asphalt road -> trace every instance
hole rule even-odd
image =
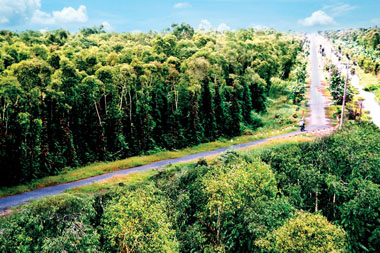
[[[154,169],[158,169],[170,164],[174,164],[178,163],[187,162],[200,159],[200,158],[218,155],[230,149],[234,149],[236,150],[257,145],[266,142],[266,141],[280,138],[285,137],[293,136],[300,133],[299,131],[288,133],[263,139],[247,143],[233,145],[229,147],[222,148],[210,151],[202,152],[174,159],[170,159],[152,163],[142,166],[131,168],[121,170],[110,173],[97,176],[68,183],[43,188],[20,194],[7,197],[0,199],[0,211],[3,211],[8,208],[20,205],[26,202],[31,200],[61,193],[68,189],[74,188],[80,186],[86,185],[108,179],[114,176],[119,175],[124,175],[136,172],[140,172]]]
[[[321,83],[321,70],[319,65],[321,56],[318,52],[319,46],[317,35],[310,35],[309,38],[311,42],[309,59],[311,67],[311,74],[310,97],[309,103],[310,109],[310,115],[307,120],[309,126],[317,127],[321,128],[328,125],[328,121],[325,115],[325,108],[326,100],[320,90],[318,90],[322,88]]]
[[[278,139],[284,137],[293,136],[299,134],[299,130],[294,132],[275,136],[243,144],[232,145],[232,146],[211,151],[202,152],[174,159],[170,159],[152,163],[142,166],[126,169],[73,182],[54,186],[47,187],[0,199],[0,211],[4,211],[8,208],[18,206],[31,200],[53,195],[59,194],[65,191],[65,190],[105,180],[117,175],[124,175],[136,172],[140,172],[154,169],[158,169],[170,164],[173,164],[192,161],[205,157],[213,156],[221,154],[229,149],[240,149],[257,145],[265,142],[269,140]],[[310,58],[312,70],[311,76],[312,80],[310,92],[310,100],[311,116],[307,119],[306,130],[310,131],[323,128],[328,126],[328,122],[325,116],[325,112],[324,108],[325,100],[322,94],[318,89],[320,86],[320,70],[318,67],[318,62],[317,45],[315,41],[315,37],[311,37],[312,41]]]

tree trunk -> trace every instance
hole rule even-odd
[[[102,126],[101,118],[97,107],[96,101],[94,99],[94,104],[98,118],[100,126]]]
[[[222,244],[220,242],[220,225],[221,223],[220,218],[221,220],[220,215],[220,207],[218,207],[218,211],[217,226],[217,243],[218,245]]]
[[[128,91],[129,97],[129,102],[130,106],[129,115],[130,121],[132,124],[132,100],[131,93],[132,92]]]
[[[315,194],[315,212],[318,212],[318,189]]]
[[[120,101],[119,110],[121,110],[123,101],[124,90],[125,86],[123,86],[120,97]]]
[[[336,195],[334,192],[333,197],[333,218],[335,218],[335,207]]]

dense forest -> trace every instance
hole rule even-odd
[[[65,194],[37,201],[23,208],[18,212],[0,219],[0,251],[5,252],[218,252],[377,252],[380,241],[380,170],[380,130],[375,125],[366,123],[347,123],[342,130],[312,142],[298,143],[288,143],[241,153],[230,151],[212,161],[200,160],[196,163],[177,166],[155,172],[144,181],[118,184],[109,190],[91,194]]]
[[[46,32],[28,31],[18,33],[0,30],[0,166],[2,174],[0,181],[1,186],[14,185],[45,176],[59,173],[63,168],[80,166],[96,161],[109,161],[142,154],[150,150],[177,149],[220,138],[239,135],[245,128],[254,129],[261,125],[256,114],[265,112],[267,96],[273,83],[288,79],[291,71],[299,71],[295,78],[305,79],[305,66],[299,68],[297,58],[303,47],[304,39],[271,31],[239,30],[235,32],[196,32],[188,24],[174,25],[164,33],[106,33],[100,28],[86,28],[75,34],[60,30]]]

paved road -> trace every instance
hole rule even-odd
[[[0,211],[3,211],[7,208],[17,206],[21,204],[30,200],[39,198],[51,195],[55,195],[63,192],[68,189],[89,184],[107,179],[117,175],[124,175],[129,174],[135,172],[140,172],[153,169],[158,169],[170,164],[174,164],[183,162],[187,162],[199,159],[203,157],[207,157],[221,154],[229,149],[240,149],[257,145],[266,142],[266,141],[295,135],[301,133],[298,131],[271,137],[264,139],[242,144],[233,145],[229,147],[222,148],[210,151],[202,152],[174,159],[170,159],[152,163],[146,165],[122,170],[77,181],[69,183],[53,186],[47,187],[16,195],[7,197],[0,199]]]
[[[0,211],[4,211],[8,208],[20,205],[31,200],[61,193],[68,189],[89,184],[111,178],[116,175],[124,175],[136,172],[140,172],[153,169],[158,169],[170,164],[193,161],[203,157],[218,155],[229,149],[240,149],[257,145],[270,140],[296,135],[300,133],[298,130],[294,132],[280,135],[243,144],[239,144],[224,148],[221,148],[216,150],[203,152],[186,156],[179,158],[165,160],[138,167],[131,168],[93,177],[69,183],[43,188],[28,192],[0,199]],[[310,93],[310,99],[309,103],[311,108],[311,116],[306,126],[309,131],[327,127],[328,123],[325,114],[324,105],[325,101],[322,94],[317,90],[320,85],[320,71],[318,67],[318,61],[316,49],[316,43],[313,43],[311,49],[311,56],[312,74],[311,72],[312,81]]]
[[[311,42],[309,59],[311,67],[311,75],[310,98],[309,104],[310,108],[310,115],[307,120],[309,125],[323,127],[328,125],[328,121],[325,115],[325,108],[326,100],[323,95],[318,89],[322,88],[321,81],[321,70],[319,66],[319,60],[320,54],[318,53],[319,45],[317,35],[310,35],[309,39]]]
[[[364,91],[362,86],[360,83],[360,78],[357,74],[353,75],[349,71],[349,77],[351,81],[352,86],[353,86],[359,91],[359,96],[364,98],[363,104],[363,108],[368,111],[373,123],[380,127],[380,106],[376,99],[375,95],[370,92]],[[346,74],[346,69],[336,55],[331,53],[332,49],[334,51],[332,44],[325,38],[319,37],[319,41],[325,49],[327,56],[331,57],[333,64],[335,64],[341,72],[342,74]],[[343,59],[343,57],[340,58]]]

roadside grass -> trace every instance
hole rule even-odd
[[[337,113],[339,107],[341,107],[341,106],[330,104],[332,105],[329,105],[325,107],[326,113],[326,117],[331,120],[332,121],[330,121],[332,125],[334,125],[338,123],[338,121],[336,117],[336,113]]]
[[[305,119],[308,115],[308,109],[305,100],[302,101],[298,104],[293,104],[288,97],[283,95],[276,99],[268,98],[268,105],[272,108],[266,114],[262,116],[262,121],[265,127],[258,130],[268,130],[275,129],[279,127],[282,127],[287,125],[292,124],[298,125],[298,122],[302,116],[302,110],[304,113]]]
[[[236,144],[246,143],[298,130],[298,122],[302,116],[302,110],[307,118],[308,113],[308,109],[306,105],[306,97],[298,104],[293,104],[287,93],[280,95],[276,98],[268,98],[267,105],[267,113],[257,114],[264,126],[252,130],[248,128],[243,131],[244,136],[235,137],[231,139],[220,138],[214,142],[204,143],[191,147],[180,150],[165,151],[160,151],[155,153],[149,152],[149,155],[142,155],[111,162],[96,162],[86,166],[78,168],[65,168],[60,174],[35,180],[29,183],[12,187],[6,187],[0,188],[0,198],[17,194],[41,188],[75,181],[104,174],[116,171],[140,166],[163,160],[172,159],[201,152],[213,150],[230,146]]]
[[[111,172],[140,166],[163,160],[177,158],[188,155],[201,152],[208,151],[230,146],[236,144],[245,143],[266,138],[277,135],[292,132],[298,129],[291,124],[289,127],[280,130],[276,130],[273,128],[261,128],[256,131],[252,132],[252,135],[247,135],[233,138],[232,140],[222,139],[213,142],[201,144],[193,147],[189,147],[182,150],[172,151],[163,151],[150,155],[132,157],[121,160],[110,162],[98,162],[90,165],[75,169],[67,169],[60,174],[59,175],[46,177],[39,179],[27,184],[13,187],[5,187],[0,189],[0,198],[25,192],[41,188],[75,181]]]
[[[93,194],[97,193],[106,192],[112,189],[128,185],[135,185],[140,183],[144,184],[149,182],[150,178],[158,173],[163,170],[169,170],[175,168],[177,169],[189,166],[195,164],[193,160],[192,162],[186,162],[178,164],[174,164],[165,166],[164,168],[151,170],[142,172],[137,172],[126,175],[116,176],[106,180],[98,182],[88,185],[76,187],[65,191],[67,193],[74,194],[78,193]],[[318,138],[314,136],[306,134],[301,134],[296,137],[282,138],[273,140],[269,140],[263,143],[250,147],[239,150],[239,153],[243,154],[247,152],[251,152],[255,150],[259,152],[272,147],[284,145],[289,144],[296,144],[313,141]],[[214,156],[210,156],[205,158],[208,163],[212,164],[216,157],[220,155],[216,155]]]
[[[336,114],[339,110],[339,106],[334,104],[334,101],[329,89],[328,77],[326,73],[326,71],[323,72],[325,77],[323,81],[321,82],[322,86],[322,87],[320,90],[320,91],[327,100],[326,102],[325,109],[325,115],[328,120],[329,118],[330,125],[336,125],[338,122],[336,115]]]
[[[94,183],[87,185],[66,190],[65,192],[70,194],[81,193],[91,194],[109,191],[113,188],[118,186],[131,185],[148,182],[150,178],[158,173],[158,170],[151,170],[140,172],[136,172],[125,175],[118,175],[106,180]]]
[[[296,135],[291,137],[279,138],[280,139],[269,140],[261,144],[254,146],[241,149],[244,152],[248,152],[254,150],[258,151],[262,151],[264,150],[272,147],[285,145],[290,144],[296,144],[314,141],[318,138],[320,138],[309,133],[304,133],[302,134]]]
[[[111,162],[98,162],[79,168],[66,168],[60,174],[35,180],[29,183],[12,187],[6,187],[0,188],[0,198],[17,194],[41,188],[75,181],[120,170],[144,165],[163,160],[177,158],[196,153],[213,150],[230,146],[236,144],[245,143],[266,138],[277,135],[292,132],[298,129],[297,123],[304,109],[306,118],[307,110],[305,99],[298,105],[293,104],[287,95],[281,95],[276,99],[268,98],[267,112],[259,116],[263,124],[263,126],[253,130],[248,129],[242,132],[246,135],[230,139],[220,138],[214,142],[204,143],[192,147],[188,147],[181,150],[163,151],[147,155],[137,156]],[[292,116],[297,114],[297,118]]]
[[[357,67],[356,70],[361,79],[361,82],[364,83],[364,90],[369,91],[375,94],[377,101],[380,102],[380,78],[370,73],[365,73],[361,68]]]

